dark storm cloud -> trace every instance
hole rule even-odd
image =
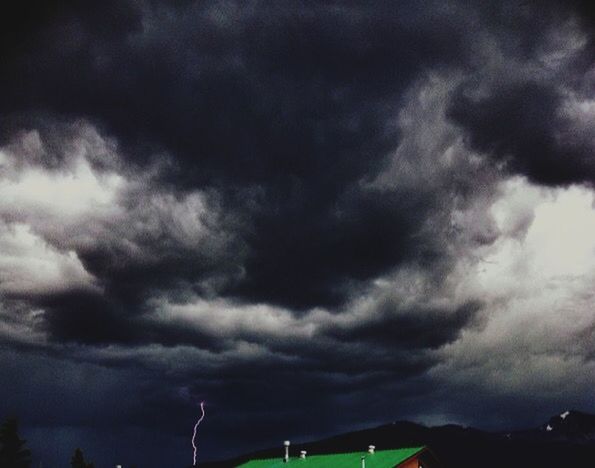
[[[142,193],[138,198],[124,202],[126,216],[136,219],[136,226],[109,226],[116,231],[120,231],[122,237],[116,237],[109,233],[101,241],[79,249],[79,256],[87,269],[103,280],[106,294],[133,309],[158,291],[167,292],[173,295],[182,294],[188,288],[207,296],[218,290],[218,282],[225,283],[239,276],[245,249],[244,244],[231,229],[241,225],[232,218],[227,220],[223,214],[220,219],[216,200],[212,201],[206,196],[206,212],[201,200],[193,197],[179,199],[169,193],[147,200]],[[128,243],[121,242],[122,238],[128,239]],[[131,243],[136,251],[130,252]]]
[[[466,98],[463,93],[455,100],[451,109],[451,116],[469,130],[471,144],[479,150],[488,154],[496,160],[504,162],[509,170],[526,175],[535,182],[548,185],[563,185],[575,182],[592,183],[595,179],[595,163],[592,146],[583,142],[564,139],[560,134],[573,126],[560,113],[562,98],[561,93],[552,87],[529,82],[499,88],[494,94],[478,99]]]
[[[497,3],[486,9],[496,16],[484,16],[486,30],[491,30],[501,39],[492,53],[505,55],[491,63],[474,62],[475,67],[453,97],[449,113],[450,117],[467,131],[469,144],[474,149],[488,155],[497,163],[501,163],[509,172],[524,175],[538,184],[561,186],[577,183],[592,184],[595,179],[594,136],[592,128],[592,115],[577,116],[568,108],[580,101],[588,102],[592,97],[595,86],[592,73],[592,59],[595,48],[595,30],[591,8],[584,1],[571,2],[540,2],[541,8],[532,2],[520,4]],[[503,63],[494,66],[501,58]]]
[[[275,178],[293,176],[299,179],[328,171],[328,179],[338,178],[335,185],[361,176],[362,171],[374,170],[385,151],[395,145],[385,121],[398,101],[400,91],[425,67],[453,59],[453,48],[444,46],[446,36],[451,42],[461,35],[449,20],[419,10],[414,4],[402,3],[398,12],[389,7],[343,6],[329,9],[316,3],[242,7],[230,4],[203,3],[178,7],[156,6],[143,13],[142,30],[138,30],[136,21],[126,21],[130,30],[98,35],[95,31],[111,26],[118,11],[108,5],[103,15],[79,18],[75,10],[42,22],[23,52],[7,63],[4,81],[5,110],[39,108],[98,119],[125,141],[151,142],[173,151],[178,162],[184,165],[187,183],[200,186],[220,179],[242,185],[261,182],[274,187]],[[75,23],[83,39],[69,37],[71,23]],[[427,21],[441,22],[441,28],[430,28]],[[343,164],[334,164],[338,156]]]
[[[448,310],[416,308],[407,311],[399,310],[400,305],[388,300],[380,304],[372,319],[344,330],[335,328],[328,331],[340,339],[348,342],[359,341],[369,341],[382,344],[390,347],[397,344],[409,350],[420,348],[436,348],[456,339],[461,329],[468,325],[475,316],[481,305],[476,302],[467,303],[454,310]]]
[[[128,305],[124,305],[95,292],[81,291],[71,291],[35,299],[34,305],[45,309],[44,320],[39,326],[41,330],[47,332],[50,338],[56,342],[106,346],[114,344],[128,346],[132,346],[155,343],[167,346],[187,345],[216,352],[229,348],[229,344],[219,337],[197,330],[193,330],[176,323],[155,323],[145,320],[142,316],[143,311]]]
[[[378,274],[408,256],[407,239],[416,232],[428,202],[400,194],[390,199],[357,189],[358,180],[374,177],[399,138],[389,120],[397,115],[402,90],[426,68],[459,60],[460,50],[452,45],[461,37],[460,28],[448,12],[429,12],[412,3],[402,3],[397,11],[390,5],[346,5],[329,8],[319,3],[239,6],[234,4],[204,3],[178,6],[145,5],[145,11],[122,5],[130,19],[112,24],[111,15],[121,17],[119,11],[107,5],[101,15],[80,14],[73,4],[54,16],[31,18],[30,25],[36,27],[18,55],[11,55],[2,78],[3,98],[0,102],[5,112],[41,109],[64,115],[91,118],[116,135],[130,161],[146,161],[159,149],[171,153],[174,167],[167,178],[179,188],[214,188],[220,192],[227,209],[248,215],[253,224],[247,238],[252,251],[245,265],[246,279],[227,291],[250,300],[268,300],[300,308],[320,304],[335,305],[344,299],[346,284]],[[127,270],[115,282],[132,288],[150,278],[170,279],[172,271],[165,265],[160,272]],[[81,254],[87,268],[99,276],[115,278],[105,272],[102,251]],[[177,276],[193,276],[180,268]]]
[[[356,290],[358,283],[382,272],[400,262],[422,260],[425,254],[424,248],[431,249],[430,245],[419,245],[419,239],[413,240],[431,206],[431,201],[422,196],[411,197],[399,192],[393,193],[368,191],[355,188],[339,198],[332,206],[316,205],[314,200],[302,200],[300,206],[283,208],[257,220],[261,225],[251,245],[256,255],[247,262],[248,278],[239,288],[240,294],[255,300],[266,298],[271,301],[299,308],[318,305],[336,306],[346,296],[346,289]]]
[[[52,295],[45,300],[40,301],[40,305],[46,310],[45,319],[45,325],[53,338],[62,341],[76,340],[85,343],[91,344],[116,342],[132,338],[133,331],[127,322],[122,310],[116,307],[100,296],[92,293],[72,291],[61,295]]]
[[[224,210],[250,221],[241,235],[250,251],[242,263],[246,274],[223,285],[223,292],[250,301],[268,301],[296,308],[339,305],[357,284],[391,269],[396,263],[434,256],[411,245],[439,194],[416,196],[408,192],[375,193],[359,186],[362,180],[372,180],[385,165],[388,154],[398,146],[399,134],[392,121],[396,118],[404,89],[427,70],[471,65],[474,59],[464,45],[473,25],[465,16],[498,14],[497,32],[510,34],[511,22],[528,22],[526,15],[518,18],[504,7],[484,12],[449,4],[422,8],[415,2],[391,3],[328,5],[315,3],[260,4],[208,3],[171,5],[119,3],[98,8],[69,2],[60,8],[21,6],[16,16],[28,31],[26,42],[18,34],[5,39],[20,52],[9,55],[1,81],[3,110],[14,117],[7,119],[5,129],[37,128],[36,121],[27,121],[29,111],[38,110],[64,116],[88,118],[116,137],[129,164],[149,164],[160,151],[168,154],[172,161],[158,177],[175,190],[208,189],[218,192]],[[591,166],[588,149],[561,154],[550,127],[557,107],[553,94],[540,105],[539,97],[521,90],[495,94],[493,102],[454,98],[452,116],[470,131],[472,145],[498,159],[513,157],[510,167],[543,182],[567,182],[588,176]],[[162,261],[121,268],[105,245],[79,252],[87,270],[113,285],[109,290],[134,302],[145,296],[145,289],[161,284],[166,288],[210,275],[213,271],[200,259],[175,253]],[[44,124],[45,165],[59,157],[60,145],[52,138],[52,124]],[[539,15],[539,38],[547,30],[549,15]],[[508,114],[519,108],[513,126]],[[532,120],[538,113],[542,126]],[[517,94],[528,102],[518,103]],[[570,159],[574,165],[559,162]]]
[[[0,105],[5,115],[5,136],[18,128],[38,128],[31,110],[91,119],[117,138],[129,163],[148,164],[157,152],[168,152],[172,164],[158,177],[178,190],[209,188],[218,192],[225,210],[250,221],[242,236],[250,250],[243,264],[243,279],[225,283],[224,292],[251,301],[268,301],[297,308],[339,305],[346,298],[346,291],[404,261],[419,260],[420,251],[411,245],[439,194],[422,197],[397,191],[379,194],[359,187],[360,181],[373,179],[384,166],[388,154],[398,146],[399,134],[394,125],[404,89],[427,70],[470,65],[475,61],[464,44],[474,30],[464,13],[487,22],[494,13],[499,20],[492,26],[498,33],[511,35],[512,26],[528,26],[532,8],[515,17],[517,9],[495,6],[484,11],[449,5],[419,6],[416,2],[334,5],[312,3],[239,6],[231,2],[169,5],[116,2],[101,6],[71,2],[60,6],[34,3],[21,5],[8,25],[20,24],[16,34],[5,33],[7,54],[0,83]],[[540,183],[561,183],[591,180],[593,167],[590,148],[568,146],[555,138],[560,97],[556,89],[524,83],[505,87],[478,101],[457,95],[450,115],[469,131],[472,145]],[[98,246],[79,252],[87,270],[112,284],[110,291],[133,302],[144,296],[144,289],[208,276],[212,271],[201,259],[175,254],[150,266],[119,268],[106,247]],[[52,123],[43,123],[44,165],[60,158],[60,143],[53,139]],[[551,23],[551,14],[537,14],[537,34],[531,35],[537,45]]]

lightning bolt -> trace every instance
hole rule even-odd
[[[205,414],[204,407],[204,401],[202,401],[201,403],[200,401],[201,414],[200,418],[199,418],[194,426],[192,439],[193,455],[193,466],[196,466],[197,452],[197,447],[195,441],[198,427],[204,418]]]

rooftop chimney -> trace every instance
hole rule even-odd
[[[289,450],[290,442],[289,440],[285,440],[283,446],[284,444],[285,449],[284,462],[287,463],[289,459]]]
[[[373,445],[369,445],[368,448],[368,453],[370,454],[374,454],[375,452],[375,448],[377,448]]]
[[[303,450],[301,451],[300,452],[300,457],[301,459],[305,459],[306,457],[307,451]]]

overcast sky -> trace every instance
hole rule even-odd
[[[64,466],[77,445],[100,467],[134,462],[145,468],[188,465],[192,459],[190,436],[203,399],[208,413],[199,431],[199,461],[278,444],[286,438],[298,441],[400,419],[436,424],[451,422],[491,429],[536,425],[568,407],[595,413],[595,20],[584,1],[469,2],[465,1],[203,1],[115,0],[96,2],[31,0],[0,18],[0,418],[16,414],[38,464]]]

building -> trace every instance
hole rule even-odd
[[[368,452],[357,452],[315,455],[308,455],[302,450],[300,457],[283,457],[251,460],[239,466],[239,468],[357,468],[438,468],[439,464],[432,452],[425,447],[418,447],[376,451],[374,446],[370,446]]]

